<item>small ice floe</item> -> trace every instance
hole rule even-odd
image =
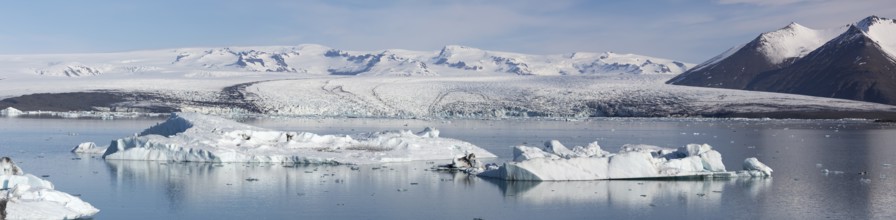
[[[743,169],[748,172],[752,176],[770,176],[773,171],[772,169],[754,157],[753,157],[745,159],[743,165]]]
[[[864,184],[869,184],[871,183],[871,179],[869,178],[860,178],[860,180],[859,181]]]
[[[845,173],[844,171],[830,170],[826,169],[822,169],[822,173],[826,175],[830,174],[837,175],[843,174]]]
[[[97,146],[94,142],[84,142],[74,147],[71,151],[72,153],[87,154],[102,154],[106,151],[107,147],[101,147]]]
[[[755,158],[749,158],[744,161],[744,171],[730,172],[726,170],[719,153],[706,144],[691,144],[675,149],[663,148],[650,145],[624,145],[619,152],[614,154],[601,150],[597,143],[592,143],[587,146],[576,146],[571,149],[564,147],[559,141],[553,140],[545,143],[545,148],[538,148],[526,146],[518,146],[514,148],[514,160],[499,166],[486,166],[486,170],[476,174],[480,176],[510,180],[544,181],[591,180],[622,179],[657,179],[767,177],[771,175],[772,169],[760,162]]]
[[[75,196],[55,190],[53,184],[50,182],[30,174],[25,173],[7,157],[1,157],[0,162],[0,182],[2,182],[2,188],[0,188],[0,204],[5,204],[3,212],[5,212],[4,219],[73,219],[88,218],[99,212],[95,207]]]
[[[476,157],[475,153],[470,153],[460,157],[453,159],[452,163],[448,164],[440,165],[432,169],[436,170],[443,170],[462,171],[470,173],[478,173],[484,171],[485,167]]]

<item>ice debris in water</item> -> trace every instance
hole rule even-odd
[[[514,148],[514,160],[499,166],[486,166],[485,171],[476,174],[480,176],[510,180],[547,181],[623,179],[701,178],[705,177],[718,178],[745,177],[766,177],[771,175],[772,170],[754,158],[748,158],[744,163],[744,171],[730,172],[726,170],[719,153],[706,144],[691,144],[676,149],[672,149],[649,145],[624,145],[619,152],[614,154],[602,150],[596,142],[592,143],[587,146],[577,146],[570,149],[554,139],[545,143],[544,149],[526,146],[518,146]]]
[[[481,172],[485,169],[485,165],[477,159],[475,153],[469,153],[467,155],[453,159],[452,163],[438,166],[433,169],[436,170],[454,170],[463,171],[469,173],[476,173]]]
[[[0,160],[0,182],[2,182],[2,189],[0,189],[0,204],[5,207],[4,214],[2,219],[74,219],[87,218],[92,216],[99,212],[95,207],[75,196],[55,190],[52,183],[31,174],[24,173],[9,157],[2,157]]]

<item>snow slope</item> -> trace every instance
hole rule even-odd
[[[789,59],[800,58],[806,55],[832,39],[844,31],[845,27],[817,30],[805,27],[796,23],[792,23],[787,26],[778,30],[761,34],[759,38],[759,50],[772,64],[780,64]]]
[[[146,129],[137,136],[113,140],[102,156],[108,160],[144,160],[167,161],[218,162],[256,162],[362,164],[389,162],[402,162],[420,160],[429,160],[452,159],[472,152],[480,157],[494,157],[496,156],[470,143],[448,138],[440,138],[438,130],[428,128],[417,134],[407,130],[378,132],[351,136],[345,135],[321,135],[304,132],[288,132],[263,129],[216,117],[192,113],[178,113],[172,115],[167,121]]]
[[[856,23],[855,26],[862,30],[865,34],[879,45],[883,51],[884,51],[894,60],[896,60],[896,19],[891,19],[874,16],[871,16]]]
[[[728,58],[745,47],[756,47],[749,49],[754,49],[768,62],[773,65],[780,65],[786,61],[801,58],[830,40],[834,38],[846,30],[847,26],[829,29],[813,29],[806,27],[794,22],[778,30],[762,33],[755,39],[749,43],[735,46],[687,71],[698,71],[718,63]]]

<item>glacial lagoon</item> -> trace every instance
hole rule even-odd
[[[596,140],[605,151],[616,152],[624,144],[648,144],[672,148],[691,143],[707,143],[722,154],[728,170],[739,170],[743,158],[756,157],[776,170],[771,178],[739,179],[730,180],[509,182],[486,179],[459,173],[433,171],[430,167],[449,161],[429,161],[357,166],[258,164],[224,163],[179,163],[144,161],[104,161],[97,155],[77,155],[68,151],[79,143],[89,141],[104,145],[113,139],[132,135],[165,119],[160,118],[103,120],[95,119],[0,118],[0,153],[12,157],[24,171],[52,180],[58,190],[77,195],[101,210],[95,219],[308,219],[543,219],[648,218],[679,219],[716,217],[742,219],[896,219],[896,211],[891,208],[896,202],[896,148],[896,125],[859,120],[794,120],[599,118],[577,121],[511,120],[311,119],[280,118],[242,119],[244,123],[267,128],[328,134],[348,134],[400,129],[419,130],[427,126],[441,129],[441,136],[468,141],[499,155],[493,162],[509,161],[513,145],[541,146],[544,141],[558,139],[568,146],[584,145]]]

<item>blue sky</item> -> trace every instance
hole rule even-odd
[[[324,1],[298,0],[273,0],[233,1],[229,0],[153,1],[46,0],[42,1],[5,1],[0,9],[0,54],[107,52],[185,47],[293,45],[311,43],[349,50],[374,50],[394,48],[435,51],[448,44],[465,45],[484,49],[537,54],[555,54],[579,51],[633,53],[694,62],[701,62],[735,45],[747,42],[762,32],[774,30],[794,21],[812,28],[830,28],[851,23],[873,14],[890,18],[896,17],[896,0],[633,0],[624,1],[576,0],[480,0],[426,1],[346,0]]]

